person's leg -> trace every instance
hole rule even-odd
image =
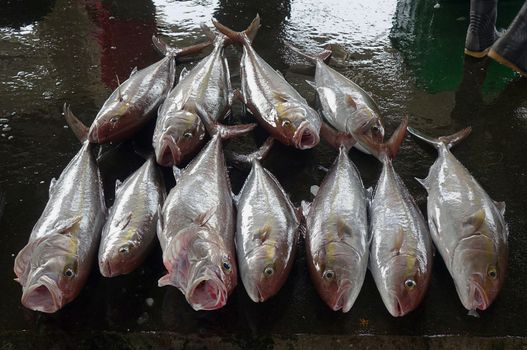
[[[497,39],[498,35],[495,26],[497,14],[497,0],[470,0],[470,21],[466,36],[465,49],[465,54],[478,58],[484,57]]]
[[[527,76],[527,0],[522,7],[507,31],[501,38],[497,40],[490,50],[488,56],[502,64],[516,71],[524,76]]]

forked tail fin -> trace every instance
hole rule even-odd
[[[260,26],[260,18],[258,13],[249,26],[243,31],[237,32],[227,27],[220,23],[215,19],[213,17],[212,21],[214,25],[219,31],[225,35],[234,42],[237,42],[241,44],[250,44],[254,39]]]
[[[312,55],[307,54],[303,52],[299,49],[291,44],[291,43],[287,42],[286,45],[293,51],[302,57],[314,64],[319,60],[326,61],[329,59],[332,54],[331,50],[326,49],[316,54]]]
[[[463,140],[471,133],[472,129],[471,127],[468,127],[448,136],[443,136],[435,138],[429,136],[411,127],[408,127],[408,132],[417,138],[433,146],[437,149],[444,144],[449,149]]]
[[[89,128],[80,121],[71,111],[70,106],[65,103],[63,107],[63,113],[65,117],[67,123],[81,143],[87,140],[88,136]]]
[[[169,46],[165,41],[154,35],[152,35],[152,40],[153,44],[157,51],[166,56],[168,55],[172,55],[177,58],[178,57],[193,55],[200,53],[204,49],[212,44],[210,40],[206,42],[196,44],[181,48],[177,48]]]
[[[263,144],[255,151],[249,154],[239,154],[225,149],[225,154],[227,161],[237,168],[243,170],[250,170],[251,166],[254,161],[260,161],[267,157],[274,143],[274,137],[269,136]]]

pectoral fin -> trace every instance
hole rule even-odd
[[[55,224],[54,228],[55,232],[63,234],[67,233],[78,223],[79,223],[82,218],[82,216],[77,216],[70,218],[59,221]]]
[[[338,218],[337,221],[337,234],[338,238],[342,241],[344,238],[353,236],[352,235],[352,231],[350,226],[340,218]]]
[[[357,105],[352,96],[350,95],[345,95],[345,101],[348,106],[353,108],[356,109],[357,109]]]
[[[130,222],[132,217],[132,212],[129,212],[128,214],[115,221],[115,226],[121,228],[119,229],[124,230]]]
[[[474,234],[482,225],[485,221],[486,216],[483,208],[481,208],[471,215],[464,221],[463,226],[463,231],[464,231],[466,235]]]
[[[195,220],[194,221],[197,225],[202,226],[206,225],[206,224],[212,217],[216,212],[217,208],[217,206],[213,206],[215,207],[211,207],[208,211],[197,216]]]
[[[394,240],[393,239],[394,244],[392,250],[391,250],[394,255],[399,255],[400,253],[401,248],[403,244],[405,235],[404,232],[405,231],[401,228],[399,228],[399,230],[395,233]]]

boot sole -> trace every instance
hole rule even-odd
[[[521,75],[525,77],[527,77],[527,73],[511,62],[502,56],[492,49],[491,48],[487,55],[499,63],[517,72]]]
[[[490,49],[490,47],[482,51],[472,51],[465,48],[464,51],[465,54],[476,58],[481,58],[486,57]]]

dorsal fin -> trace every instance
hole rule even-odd
[[[131,72],[130,74],[130,78],[131,77],[138,72],[138,69],[136,65]]]
[[[122,102],[123,100],[123,98],[121,90],[121,86],[118,75],[116,73],[117,84],[118,84],[117,88],[118,94],[118,98],[119,102]]]

